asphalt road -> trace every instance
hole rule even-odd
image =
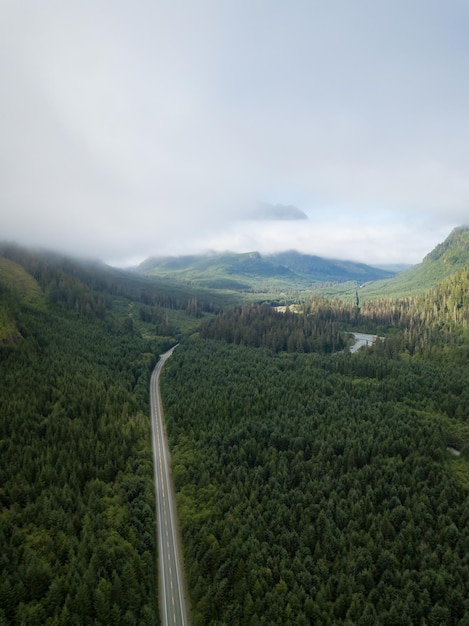
[[[187,610],[184,597],[183,570],[178,538],[178,533],[172,485],[170,481],[169,462],[169,452],[163,424],[163,415],[161,399],[159,391],[159,375],[164,364],[175,348],[171,350],[162,355],[152,374],[150,388],[151,413],[155,487],[157,511],[158,534],[159,570],[159,593],[161,621],[164,626],[184,626],[188,624]]]

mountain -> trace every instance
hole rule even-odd
[[[147,275],[172,278],[214,289],[231,289],[237,291],[250,291],[253,279],[260,279],[264,281],[268,279],[280,279],[293,282],[295,278],[294,273],[283,267],[276,267],[271,263],[263,259],[261,255],[257,252],[239,254],[227,252],[228,253],[174,257],[150,258],[142,263],[136,270]]]
[[[366,623],[463,623],[469,612],[467,593],[469,534],[467,516],[469,427],[467,423],[469,330],[469,272],[457,271],[427,294],[396,303],[384,299],[361,306],[330,299],[325,304],[307,297],[304,306],[280,313],[267,306],[241,306],[216,318],[218,340],[204,338],[199,318],[231,301],[244,302],[254,295],[228,294],[88,263],[0,244],[0,471],[1,535],[0,624],[158,624],[154,483],[149,422],[149,377],[158,354],[180,339],[180,345],[166,367],[161,381],[191,603],[196,623],[235,623],[242,613],[248,623],[297,624]],[[293,280],[331,268],[330,276],[353,268],[292,252],[279,255],[218,255],[224,277]],[[459,229],[425,258],[420,277],[466,266],[468,229]],[[324,354],[338,324],[384,331],[386,339],[352,356],[347,353]],[[188,272],[198,263],[216,277],[214,256],[203,261],[197,257],[166,261],[166,271]],[[317,354],[302,354],[316,336]],[[413,584],[409,594],[401,594],[405,581]]]
[[[437,245],[420,263],[397,273],[398,267],[393,267],[396,271],[395,275],[384,280],[362,281],[359,291],[360,300],[387,297],[394,298],[422,294],[435,287],[446,278],[455,274],[459,271],[469,267],[469,226],[461,226],[454,229],[443,242]],[[355,298],[356,288],[356,282],[349,282],[333,285],[321,285],[313,286],[316,295],[338,296],[347,299]]]
[[[285,267],[300,276],[304,276],[313,281],[322,282],[326,281],[343,282],[350,280],[356,280],[362,282],[372,280],[382,279],[391,277],[395,272],[378,268],[361,263],[344,260],[339,260],[327,259],[312,255],[303,254],[293,250],[271,255],[267,258],[280,266]]]
[[[214,289],[229,289],[237,291],[265,291],[283,289],[308,289],[313,283],[357,281],[361,283],[392,277],[392,272],[349,261],[325,259],[317,256],[302,254],[296,251],[286,252],[262,256],[259,252],[241,253],[220,253],[174,257],[153,257],[144,261],[135,271],[144,275],[171,278]]]
[[[23,338],[18,326],[15,314],[16,305],[35,307],[41,310],[44,308],[45,302],[44,295],[37,281],[19,264],[9,259],[0,256],[0,347],[3,345],[13,345],[19,343]]]
[[[361,292],[364,296],[378,295],[383,296],[395,296],[419,294],[435,287],[438,283],[462,269],[469,268],[469,226],[462,226],[454,229],[445,240],[428,253],[421,263],[396,275],[387,281],[379,281],[373,284],[364,286]]]
[[[36,310],[46,310],[51,306],[81,314],[86,317],[103,319],[111,317],[123,320],[132,317],[137,327],[141,324],[143,333],[148,336],[149,329],[146,324],[151,316],[154,331],[155,316],[175,315],[182,326],[193,325],[204,312],[214,313],[228,304],[238,302],[229,294],[219,293],[169,279],[144,276],[133,271],[118,269],[97,261],[70,258],[50,251],[27,249],[12,243],[0,242],[0,342],[15,343],[20,334],[13,319],[15,311],[18,306]]]

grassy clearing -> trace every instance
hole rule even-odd
[[[25,304],[38,308],[44,308],[44,296],[40,287],[36,280],[22,267],[18,264],[4,257],[0,257],[0,285],[11,292]]]

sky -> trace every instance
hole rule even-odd
[[[114,265],[131,265],[149,256],[224,250],[272,252],[291,249],[326,257],[373,263],[417,263],[455,227],[469,223],[469,5],[467,0],[201,0],[2,0],[0,7],[0,239],[100,259]]]

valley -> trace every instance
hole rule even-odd
[[[163,553],[156,531],[159,490],[155,493],[149,384],[159,356],[180,343],[161,371],[160,381],[192,625],[327,624],[465,624],[469,618],[469,270],[469,228],[458,228],[414,268],[386,277],[369,267],[287,253],[269,259],[256,254],[153,260],[126,271],[5,244],[0,246],[0,533],[1,539],[0,624],[160,624],[157,557]]]

